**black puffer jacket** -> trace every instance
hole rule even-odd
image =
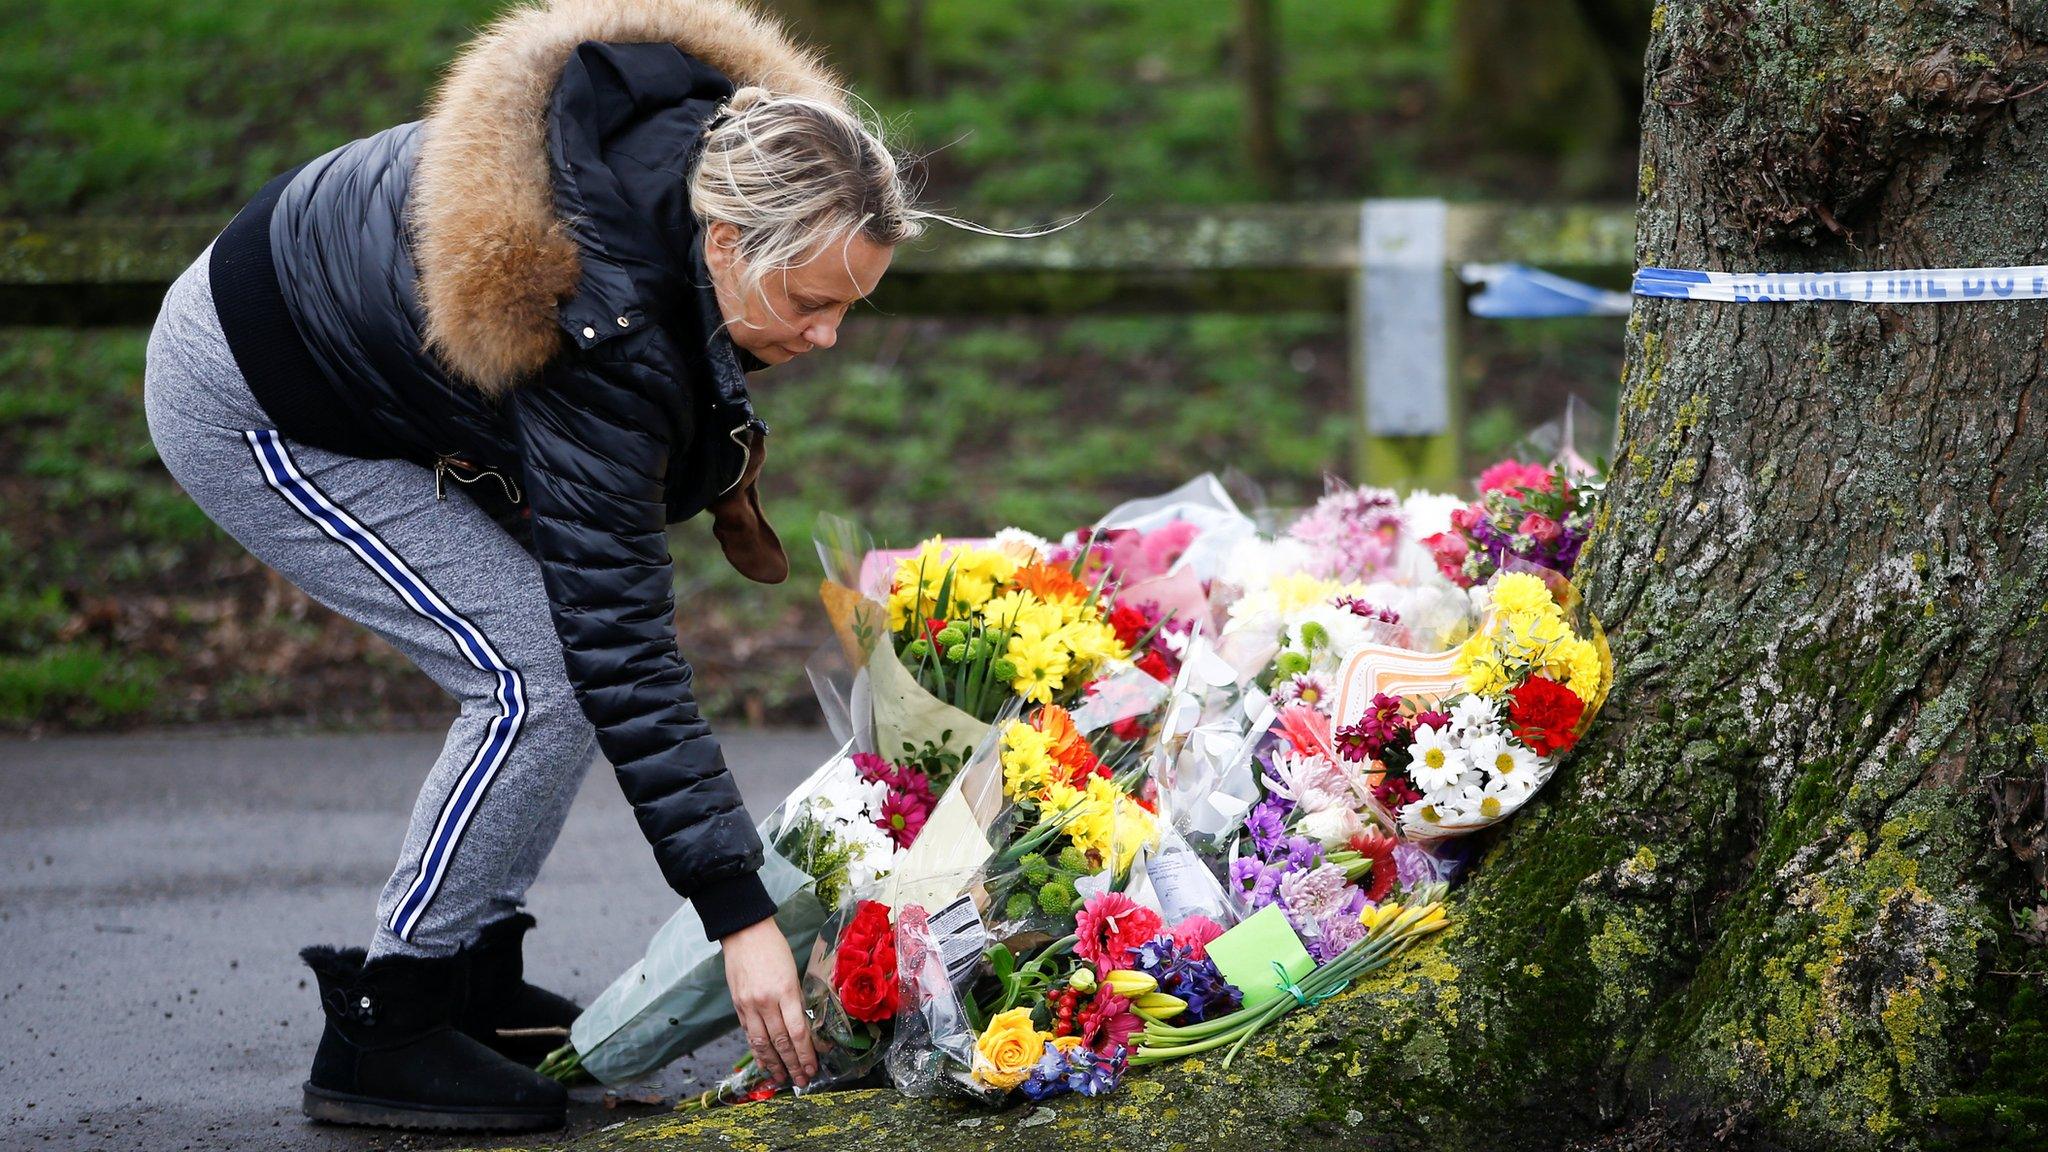
[[[287,437],[355,456],[407,459],[445,470],[537,555],[573,686],[671,885],[694,901],[710,935],[719,937],[774,913],[757,873],[764,851],[717,745],[693,698],[691,670],[677,650],[667,524],[698,513],[738,481],[754,416],[742,371],[763,366],[725,336],[685,183],[709,124],[738,81],[833,98],[830,73],[763,19],[724,0],[561,0],[518,11],[491,27],[458,58],[426,118],[346,145],[272,181],[215,243],[211,272],[224,330],[258,400]]]

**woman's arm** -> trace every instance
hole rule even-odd
[[[533,540],[571,683],[669,884],[694,903],[709,938],[718,939],[773,915],[775,909],[757,875],[764,849],[718,746],[693,697],[691,671],[675,640],[673,580],[665,526],[664,479],[670,456],[669,429],[689,426],[688,392],[647,365],[682,362],[668,350],[659,324],[585,348],[567,347],[540,377],[513,391],[507,412],[522,453],[524,486],[531,506]]]

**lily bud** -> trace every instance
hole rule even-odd
[[[1168,1021],[1184,1013],[1188,1006],[1186,1000],[1161,992],[1153,992],[1139,997],[1131,1002],[1132,1010],[1140,1016],[1162,1022]]]
[[[1118,995],[1128,998],[1134,998],[1157,991],[1157,982],[1155,978],[1145,973],[1129,970],[1117,970],[1108,973],[1102,977],[1102,982]]]

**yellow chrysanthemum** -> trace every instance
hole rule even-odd
[[[1069,651],[1076,662],[1091,665],[1105,661],[1127,659],[1129,651],[1118,638],[1113,628],[1099,620],[1085,620],[1064,626],[1058,634],[1057,640]]]
[[[1538,668],[1550,663],[1553,650],[1573,638],[1569,628],[1560,616],[1531,612],[1506,613],[1498,622],[1496,641],[1506,659]]]
[[[1059,611],[1056,607],[1046,604],[1030,593],[1012,590],[993,597],[979,607],[979,616],[988,627],[1045,635],[1057,630],[1062,623]]]
[[[1591,703],[1597,694],[1604,674],[1598,649],[1592,642],[1576,638],[1559,647],[1563,650],[1557,671],[1570,690],[1583,701]]]
[[[1066,649],[1051,638],[1029,631],[1022,631],[1011,638],[1005,657],[1015,666],[1015,675],[1012,681],[1013,690],[1019,696],[1043,704],[1050,704],[1055,694],[1061,690],[1071,661]]]
[[[1002,760],[1005,797],[1013,801],[1027,798],[1036,799],[1042,795],[1051,781],[1056,766],[1049,752],[1051,741],[1049,736],[1027,723],[1016,720],[1005,730]]]
[[[1274,578],[1267,590],[1274,599],[1274,609],[1283,614],[1289,614],[1325,601],[1343,591],[1343,585],[1336,581],[1318,578],[1303,572],[1294,572]]]
[[[921,543],[914,553],[899,560],[893,577],[888,605],[892,630],[901,631],[915,621],[927,618],[934,610],[938,590],[945,577],[948,565],[943,538],[935,536]]]
[[[1492,604],[1497,611],[1510,615],[1544,615],[1561,617],[1561,611],[1543,580],[1528,573],[1508,572],[1498,576],[1491,589]]]
[[[1079,848],[1097,853],[1104,861],[1113,861],[1117,872],[1127,870],[1140,848],[1157,844],[1158,831],[1152,815],[1125,795],[1110,779],[1091,776],[1085,792],[1079,794],[1080,813],[1065,828],[1066,836]]]

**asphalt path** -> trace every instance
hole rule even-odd
[[[366,943],[376,894],[393,866],[416,789],[441,745],[439,732],[351,736],[167,735],[0,739],[0,1149],[427,1148],[489,1146],[489,1139],[425,1137],[313,1124],[296,1109],[322,1021],[312,981],[295,954],[306,943]],[[540,926],[528,936],[528,978],[586,1004],[634,959],[676,906],[609,771],[595,763],[529,902]],[[754,814],[763,815],[833,749],[822,731],[725,734],[726,752]],[[673,1095],[713,1084],[743,1049],[732,1034],[671,1067],[653,1085]],[[606,1107],[600,1089],[580,1088],[571,1109],[572,1134],[648,1113],[647,1106]]]

